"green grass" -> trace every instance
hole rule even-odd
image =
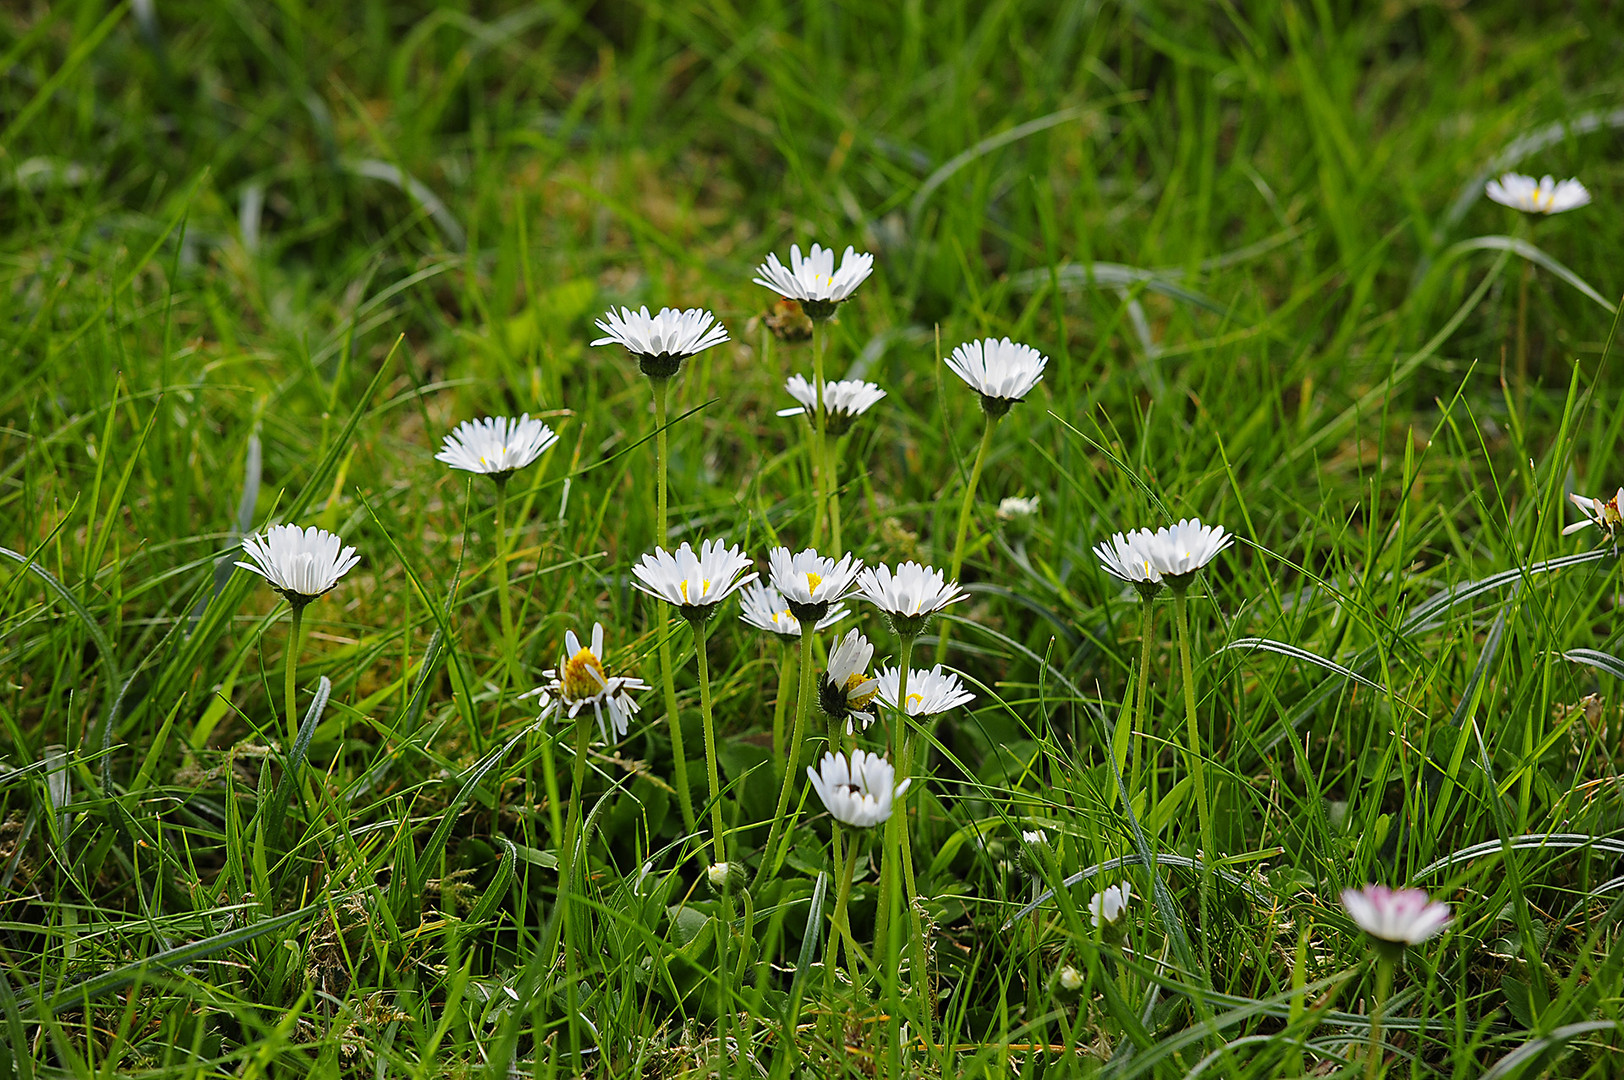
[[[116,6],[85,0],[0,13],[0,1072],[0,1076],[907,1075],[1313,1076],[1365,1071],[1377,969],[1338,892],[1371,881],[1420,884],[1454,905],[1456,923],[1400,967],[1382,1026],[1388,1076],[1614,1076],[1622,1066],[1619,562],[1593,531],[1564,539],[1568,493],[1618,488],[1624,343],[1612,343],[1623,237],[1618,10],[1612,5],[1131,4],[485,5],[169,3]],[[878,268],[832,326],[827,369],[888,390],[844,446],[843,538],[870,565],[916,557],[945,567],[982,422],[975,399],[939,361],[959,341],[1008,334],[1052,358],[1042,385],[1000,425],[981,479],[948,656],[978,695],[934,729],[906,808],[935,1001],[887,993],[890,968],[831,985],[821,964],[835,902],[828,820],[811,795],[778,875],[722,898],[705,883],[706,785],[692,634],[675,630],[677,689],[701,834],[684,840],[655,651],[662,613],[630,586],[629,567],[655,542],[650,393],[624,351],[587,346],[611,303],[710,307],[735,338],[689,363],[672,388],[672,541],[725,535],[754,555],[810,537],[810,471],[799,424],[773,415],[811,351],[768,334],[755,264],[811,240],[874,252]],[[1242,537],[1192,589],[1194,687],[1219,859],[1204,917],[1172,603],[1155,605],[1146,785],[1125,814],[1109,748],[1131,708],[1141,608],[1089,551],[1112,532],[1196,515]],[[711,627],[709,652],[729,844],[754,870],[781,779],[768,747],[774,699],[796,672],[730,605]],[[240,535],[286,520],[340,532],[362,564],[306,613],[298,708],[332,688],[298,748],[282,715],[288,605],[232,563]],[[520,683],[504,690],[490,491],[431,459],[458,420],[527,411],[559,429],[561,443],[510,484],[507,514]],[[535,704],[513,700],[600,620],[614,667],[655,683],[623,743],[594,750],[578,793],[571,726],[531,727]],[[1595,203],[1529,227],[1477,194],[1491,169],[1582,177]],[[1136,894],[1124,941],[1096,940],[1085,907],[1095,887],[1126,878]],[[564,802],[585,801],[587,868],[558,905]],[[883,829],[858,859],[851,929],[872,945]],[[996,519],[1000,497],[1042,498],[1028,530]],[[882,662],[897,644],[872,608],[856,606]],[[1034,862],[1019,834],[1041,824],[1053,849]],[[1037,893],[1106,865],[1010,922]]]

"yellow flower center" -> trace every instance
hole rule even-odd
[[[872,701],[877,696],[878,690],[877,684],[867,692],[853,697],[851,692],[857,687],[867,681],[868,677],[865,673],[855,673],[849,677],[844,687],[849,707],[856,709],[862,709]]]
[[[814,572],[808,572],[807,574],[809,593],[815,593],[822,580],[821,575]]]
[[[914,710],[915,706],[923,704],[923,698],[921,694],[917,693],[911,693],[907,696],[906,703],[907,709],[910,713]]]
[[[568,659],[564,667],[561,680],[565,697],[572,701],[590,697],[600,692],[605,682],[602,664],[598,658],[590,649],[584,647]]]
[[[691,603],[689,595],[688,581],[685,578],[679,585],[680,592],[684,603]],[[700,592],[702,594],[707,593],[711,582],[706,578],[702,583]]]
[[[783,625],[787,626],[797,622],[790,610],[786,608],[784,611],[776,612],[771,616],[771,621],[776,625]]]

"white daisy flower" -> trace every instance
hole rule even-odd
[[[1156,553],[1159,549],[1156,535],[1146,528],[1113,535],[1108,542],[1100,542],[1093,549],[1104,570],[1114,576],[1133,585],[1143,594],[1154,595],[1162,586],[1162,573],[1157,564]]]
[[[1031,518],[1037,514],[1039,509],[1040,497],[1006,497],[1001,500],[995,515],[1001,520],[1008,522],[1018,521]]]
[[[703,541],[697,555],[686,541],[674,554],[660,548],[643,556],[641,562],[632,568],[637,589],[677,607],[682,615],[690,621],[708,619],[715,611],[718,604],[734,591],[757,578],[756,571],[740,577],[751,562],[739,547],[728,548],[724,539]]]
[[[1131,898],[1131,884],[1126,880],[1117,885],[1108,887],[1094,895],[1088,903],[1092,927],[1099,928],[1103,925],[1111,926],[1119,922],[1126,912]]]
[[[912,669],[909,674],[906,713],[912,717],[932,717],[973,701],[975,696],[965,689],[956,673],[947,671],[939,664],[930,669]],[[877,677],[879,698],[888,708],[897,709],[900,678],[900,667],[889,667],[879,670]]]
[[[444,438],[441,449],[434,458],[456,469],[489,475],[499,480],[528,465],[558,441],[558,436],[544,423],[523,413],[520,418],[497,417],[463,422]]]
[[[852,751],[850,758],[832,753],[825,753],[819,769],[807,768],[809,779],[832,817],[845,824],[857,827],[870,827],[883,823],[891,816],[894,799],[902,797],[912,782],[908,778],[893,787],[895,775],[892,765],[882,757],[859,750]]]
[[[1591,195],[1580,181],[1573,179],[1557,182],[1548,174],[1536,182],[1533,177],[1515,173],[1507,173],[1497,179],[1490,179],[1486,185],[1486,194],[1495,202],[1524,212],[1551,215],[1586,205],[1591,201]]]
[[[1041,379],[1048,359],[1029,346],[1013,342],[1007,337],[1002,340],[991,338],[965,343],[956,347],[946,362],[953,371],[980,395],[983,409],[992,416],[1002,416],[1015,403],[1026,397]]]
[[[885,396],[887,392],[875,384],[853,379],[854,380],[825,381],[823,385],[823,406],[826,432],[838,437],[848,431],[853,421]],[[789,377],[784,388],[799,404],[795,407],[779,410],[777,416],[786,417],[804,414],[815,421],[817,406],[817,388],[815,383],[798,374]]]
[[[342,547],[339,536],[313,526],[303,529],[291,523],[269,527],[263,537],[251,536],[242,540],[242,550],[250,561],[237,561],[235,565],[259,575],[293,604],[300,606],[333,589],[340,578],[357,564],[359,559],[353,546]]]
[[[798,301],[807,315],[814,320],[825,320],[832,316],[838,304],[845,301],[872,272],[873,256],[867,253],[857,253],[851,245],[846,248],[838,272],[834,267],[834,251],[814,243],[804,260],[798,246],[792,244],[790,266],[785,268],[774,253],[769,253],[767,261],[758,267],[754,282],[777,292],[784,297]]]
[[[821,620],[830,606],[851,594],[857,575],[864,568],[861,562],[848,553],[838,561],[821,556],[814,549],[805,549],[793,555],[787,547],[776,547],[769,554],[770,579],[773,587],[782,597],[793,614],[802,621]]]
[[[725,329],[711,312],[698,308],[682,310],[664,307],[653,317],[645,306],[636,311],[623,307],[617,313],[613,308],[594,324],[607,336],[592,340],[591,345],[620,344],[637,357],[642,373],[652,378],[670,378],[678,372],[682,360],[730,339]]]
[[[865,728],[874,720],[872,704],[878,692],[878,682],[866,674],[874,652],[873,646],[858,630],[854,629],[846,634],[830,652],[827,669],[819,677],[819,704],[826,715],[836,720],[845,719],[851,732],[853,719],[861,720]]]
[[[1060,970],[1057,977],[1059,988],[1068,993],[1074,994],[1081,989],[1083,982],[1082,974],[1073,966],[1065,965]]]
[[[742,611],[741,620],[748,624],[782,637],[798,639],[802,633],[802,626],[781,594],[771,586],[757,582],[746,586],[740,594]],[[829,628],[846,616],[848,610],[844,605],[830,607],[827,612],[814,626],[819,631]]]
[[[1445,928],[1452,920],[1450,907],[1445,903],[1432,901],[1424,889],[1393,889],[1380,885],[1369,885],[1362,889],[1346,889],[1341,894],[1342,904],[1356,924],[1378,942],[1400,947],[1418,944],[1434,936]]]
[[[1585,516],[1584,520],[1572,524],[1562,529],[1562,535],[1569,535],[1592,525],[1598,526],[1607,537],[1616,541],[1621,527],[1624,523],[1624,513],[1620,513],[1624,505],[1624,488],[1620,488],[1612,498],[1607,500],[1571,493],[1568,498]]]
[[[1022,830],[1021,835],[1023,843],[1032,846],[1039,846],[1047,844],[1048,840],[1047,835],[1042,829],[1035,829],[1033,830]]]
[[[1174,527],[1159,529],[1149,541],[1151,562],[1157,571],[1177,588],[1234,542],[1234,535],[1227,534],[1222,526],[1203,525],[1197,518],[1180,520]]]
[[[542,676],[549,681],[532,693],[545,698],[539,719],[544,720],[558,712],[574,720],[585,707],[591,707],[597,720],[602,743],[610,744],[627,734],[631,717],[640,709],[631,693],[650,689],[649,685],[636,678],[606,675],[604,664],[604,633],[601,624],[594,624],[590,648],[583,647],[573,630],[566,631],[565,653],[558,668],[544,671]]]
[[[947,583],[943,572],[908,560],[894,571],[883,565],[862,571],[857,578],[858,595],[882,610],[888,617],[899,636],[917,636],[927,618],[953,603],[968,598],[968,594],[960,590],[957,582]]]

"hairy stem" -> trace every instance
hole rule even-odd
[[[753,887],[767,880],[782,855],[777,850],[779,836],[786,818],[789,800],[794,787],[800,752],[805,733],[806,718],[811,694],[812,674],[812,629],[803,625],[800,652],[800,674],[795,719],[793,725],[783,781],[770,827],[769,837],[754,879]]]
[[[721,794],[711,701],[710,680],[707,650],[708,636],[703,620],[694,620],[693,625],[698,666],[702,724],[705,747],[710,799],[710,813],[713,836],[714,861],[718,863],[726,862]]]
[[[989,413],[985,413],[983,433],[968,482],[964,491],[957,522],[948,576],[949,581],[958,582],[962,567],[969,524],[979,483],[999,418]],[[935,663],[945,662],[950,634],[949,624],[944,621],[939,628]]]

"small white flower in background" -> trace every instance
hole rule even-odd
[[[620,344],[637,358],[642,373],[652,378],[670,378],[678,372],[682,360],[728,340],[727,331],[708,310],[662,308],[657,315],[651,317],[646,306],[636,311],[623,307],[617,312],[612,308],[595,324],[606,336],[593,340],[591,345]]]
[[[945,671],[940,664],[928,670],[912,669],[909,674],[906,713],[914,717],[929,717],[939,715],[974,700],[974,695],[965,689],[956,673]],[[889,708],[897,709],[900,684],[900,667],[888,667],[880,670],[877,676],[879,697]]]
[[[1380,943],[1401,947],[1418,944],[1438,934],[1452,921],[1451,910],[1446,903],[1433,901],[1424,889],[1393,889],[1380,885],[1369,885],[1362,889],[1346,889],[1341,894],[1342,904],[1355,923],[1366,933]]]
[[[1012,342],[1008,337],[1001,339],[988,338],[956,346],[946,363],[958,376],[980,395],[983,409],[992,416],[1002,416],[1014,404],[1025,398],[1041,379],[1048,359],[1029,346]]]
[[[1093,551],[1106,572],[1135,586],[1143,594],[1153,595],[1162,585],[1162,573],[1156,564],[1157,538],[1148,528],[1113,535],[1109,541],[1096,544]]]
[[[1092,926],[1099,929],[1102,925],[1112,926],[1119,922],[1127,910],[1131,896],[1131,883],[1124,881],[1118,885],[1110,886],[1095,894],[1090,900],[1088,906]]]
[[[1569,535],[1592,525],[1597,526],[1609,538],[1616,542],[1621,528],[1624,524],[1624,513],[1620,513],[1624,505],[1624,488],[1620,488],[1612,498],[1607,500],[1571,493],[1568,498],[1585,516],[1584,520],[1572,524],[1562,529],[1562,535]]]
[[[798,620],[822,620],[831,605],[849,596],[863,564],[849,553],[837,561],[809,548],[793,554],[787,547],[776,547],[769,552],[770,582]]]
[[[1022,497],[1006,497],[1001,500],[995,515],[1001,520],[1008,522],[1031,518],[1037,514],[1039,509],[1040,498],[1036,496],[1030,498]]]
[[[523,413],[520,418],[497,417],[463,422],[444,437],[441,450],[435,455],[435,459],[457,469],[504,479],[513,472],[527,466],[558,441],[558,436],[544,423]]]
[[[344,547],[339,536],[313,526],[305,529],[289,524],[271,526],[263,536],[249,536],[242,541],[242,550],[250,561],[239,561],[234,564],[259,575],[293,604],[302,605],[333,589],[340,578],[357,564],[359,559],[353,546]]]
[[[740,593],[742,611],[741,620],[748,624],[782,637],[798,639],[802,634],[802,626],[781,594],[770,586],[757,582],[746,586]],[[819,631],[829,628],[846,616],[848,610],[843,604],[828,608],[827,612],[814,626]]]
[[[875,719],[871,706],[878,692],[878,683],[866,673],[873,656],[874,647],[859,630],[853,629],[846,634],[829,653],[827,669],[819,677],[819,705],[826,715],[836,720],[846,719],[849,733],[853,728],[853,719],[861,720],[865,728]]]
[[[573,720],[590,705],[597,720],[601,739],[607,745],[627,734],[631,717],[640,709],[631,694],[649,689],[649,685],[636,678],[606,675],[604,660],[604,633],[601,624],[594,624],[590,647],[584,647],[572,629],[565,633],[565,652],[558,669],[543,671],[543,677],[548,681],[531,694],[540,694],[544,699],[539,718],[544,720],[558,712]]]
[[[857,749],[847,756],[825,753],[819,769],[807,768],[809,779],[832,817],[845,824],[857,827],[869,827],[883,823],[891,816],[894,799],[900,797],[910,785],[908,778],[893,787],[895,776],[893,766],[882,757]]]
[[[735,875],[733,864],[724,861],[715,863],[707,868],[707,879],[711,888],[719,892],[723,891]]]
[[[1497,179],[1489,179],[1485,189],[1489,198],[1498,203],[1524,212],[1551,215],[1586,205],[1592,200],[1590,194],[1580,181],[1572,178],[1557,183],[1549,174],[1537,181],[1533,177],[1515,173],[1507,173]]]
[[[1083,984],[1083,978],[1076,968],[1070,965],[1065,965],[1058,974],[1057,981],[1060,988],[1065,992],[1073,994],[1080,990]]]
[[[848,299],[859,285],[873,272],[873,255],[866,253],[857,253],[851,245],[846,248],[838,272],[834,266],[834,251],[814,243],[804,259],[797,244],[792,243],[790,265],[786,268],[774,253],[769,253],[767,261],[759,266],[754,282],[777,292],[783,297],[799,301],[805,314],[817,322],[832,317],[838,304]]]
[[[674,554],[658,547],[653,553],[646,553],[632,569],[639,590],[677,607],[682,615],[691,621],[707,619],[715,612],[717,605],[735,590],[756,579],[757,573],[740,576],[751,564],[741,548],[728,548],[724,539],[703,541],[697,554],[686,541]]]
[[[886,396],[886,391],[872,382],[854,380],[825,381],[823,385],[823,404],[826,432],[838,437],[849,429],[853,421]],[[815,421],[817,405],[817,385],[799,374],[789,376],[784,389],[799,403],[796,407],[778,410],[780,418],[805,414]]]
[[[885,565],[863,570],[857,577],[858,594],[887,615],[897,633],[902,636],[917,636],[927,618],[954,603],[969,597],[955,582],[946,582],[944,572],[911,561],[901,564],[894,572]]]

